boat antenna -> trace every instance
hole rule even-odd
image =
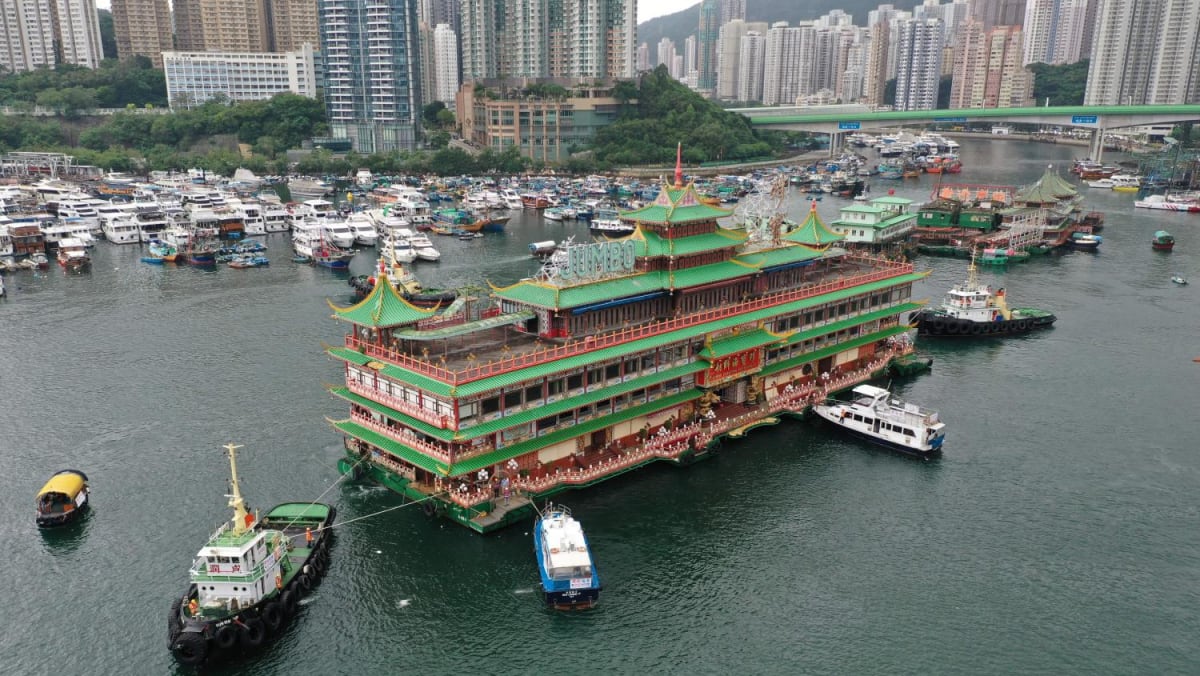
[[[244,499],[241,494],[236,465],[236,450],[243,446],[230,443],[224,446],[229,456],[231,472],[231,492],[228,506],[235,510],[232,522],[234,535],[240,535],[246,532],[249,526],[253,522],[253,518],[247,511]]]

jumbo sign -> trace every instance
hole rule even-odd
[[[625,240],[576,245],[567,248],[567,262],[560,268],[559,277],[568,280],[578,280],[593,279],[618,274],[628,273],[634,271],[636,253],[634,241]]]

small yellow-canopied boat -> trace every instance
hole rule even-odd
[[[38,526],[44,528],[64,525],[81,517],[88,507],[89,495],[88,477],[81,471],[68,469],[56,472],[37,494],[36,503],[36,521]]]

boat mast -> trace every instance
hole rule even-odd
[[[246,532],[252,519],[247,511],[244,500],[240,492],[240,487],[236,467],[236,449],[243,447],[231,443],[224,446],[228,453],[231,471],[231,492],[228,505],[234,512],[232,523],[234,534],[240,535]]]

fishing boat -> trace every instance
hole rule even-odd
[[[86,245],[78,238],[71,237],[60,240],[57,255],[57,261],[66,271],[81,271],[91,266],[91,259],[87,252]]]
[[[848,401],[829,400],[813,406],[812,410],[820,417],[853,435],[900,452],[919,457],[927,457],[941,453],[945,435],[945,424],[940,421],[937,413],[903,401],[893,396],[887,389],[865,384],[852,389],[853,398]]]
[[[539,569],[545,602],[548,607],[559,610],[588,609],[596,605],[602,587],[587,541],[581,526],[566,507],[548,505],[536,522],[534,532],[534,549]]]
[[[147,255],[140,258],[142,261],[151,264],[163,264],[169,262],[182,262],[183,257],[177,247],[156,239],[149,242],[147,246]]]
[[[1172,251],[1175,244],[1175,239],[1170,233],[1164,230],[1160,230],[1155,232],[1154,236],[1151,242],[1152,250],[1165,251]]]
[[[232,480],[228,506],[233,509],[233,518],[216,530],[201,549],[189,571],[188,591],[173,601],[168,617],[169,648],[177,661],[186,665],[198,665],[261,646],[269,638],[278,634],[298,613],[300,599],[308,594],[327,569],[332,533],[329,529],[336,510],[323,503],[292,502],[279,504],[262,516],[248,508],[240,492],[236,460],[237,445],[229,444],[224,447],[228,453]]]
[[[65,525],[75,521],[83,516],[88,508],[90,492],[88,477],[81,470],[65,469],[54,474],[38,493],[36,499],[36,523],[41,529]]]
[[[934,337],[964,337],[999,336],[1025,333],[1034,329],[1050,327],[1056,320],[1056,316],[1046,311],[1033,308],[1008,308],[1006,295],[1003,287],[993,292],[990,286],[982,284],[978,279],[974,255],[968,267],[968,279],[963,283],[955,286],[949,291],[941,304],[936,308],[922,310],[915,315],[919,335]]]
[[[260,267],[269,265],[269,259],[265,256],[250,254],[243,254],[235,257],[227,263],[230,268],[241,269]]]

